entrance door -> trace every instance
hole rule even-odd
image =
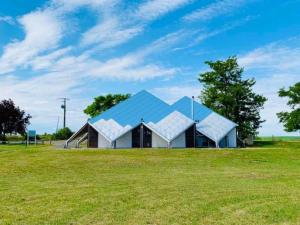
[[[146,148],[151,148],[152,146],[152,131],[146,127],[144,125],[143,127],[143,147]]]
[[[140,146],[140,137],[141,139],[140,134],[140,126],[137,127],[132,130],[132,147],[135,148],[139,148]]]
[[[140,143],[143,142],[143,148],[151,148],[152,146],[152,131],[143,125],[144,126],[140,125],[132,130],[132,147],[135,148],[139,148],[141,147]],[[143,131],[143,135],[141,138],[141,131]]]

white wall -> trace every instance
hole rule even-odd
[[[167,148],[168,146],[168,145],[167,141],[166,141],[159,136],[153,132],[152,133],[152,147],[155,148]]]
[[[181,134],[175,139],[171,142],[171,147],[174,148],[185,148],[186,146],[185,136],[185,132],[184,132]]]
[[[109,141],[99,133],[98,134],[98,148],[111,148],[111,145]]]
[[[128,132],[116,140],[116,148],[132,148],[132,132],[130,132],[132,131]]]
[[[237,147],[237,141],[236,132],[236,128],[232,129],[227,135],[228,139],[228,147],[232,148]]]

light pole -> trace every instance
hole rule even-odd
[[[66,126],[66,101],[69,100],[70,100],[70,99],[63,97],[65,98],[58,98],[61,99],[63,101],[63,105],[61,105],[61,107],[64,111],[63,124],[63,128],[67,127]]]

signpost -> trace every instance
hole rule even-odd
[[[37,142],[36,135],[36,131],[34,130],[28,130],[27,135],[27,141],[26,145],[30,144],[30,140],[31,138],[34,139],[34,142],[36,146],[36,140]]]

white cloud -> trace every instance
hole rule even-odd
[[[187,21],[205,21],[210,20],[221,15],[227,14],[240,7],[244,4],[248,3],[250,1],[242,0],[221,0],[223,1],[218,1],[213,3],[194,11],[191,13],[182,18]]]
[[[195,96],[195,100],[199,101],[198,96],[200,95],[201,89],[200,84],[196,85],[183,85],[167,86],[155,88],[151,90],[150,91],[170,104],[171,104],[183,97],[186,96],[190,97]]]
[[[57,16],[53,11],[45,10],[43,11],[36,11],[25,15],[21,17],[18,21],[23,27],[25,31],[25,36],[24,40],[20,41],[16,41],[11,43],[4,47],[4,52],[0,59],[0,73],[7,73],[15,70],[19,66],[24,66],[27,62],[32,59],[39,54],[47,50],[56,48],[62,36],[62,25]]]
[[[96,10],[101,9],[104,7],[111,7],[118,3],[120,1],[118,0],[70,0],[52,0],[52,5],[57,9],[62,11],[67,12],[73,11],[81,7],[89,7]]]
[[[181,7],[193,1],[189,0],[149,0],[142,4],[141,4],[137,10],[136,15],[137,17],[146,21],[150,21],[155,19],[165,14]]]
[[[283,87],[287,87],[292,85],[298,80],[299,74],[279,73],[278,74],[268,75],[264,78],[258,79],[255,87],[255,91],[263,95],[268,98],[264,108],[261,113],[262,118],[266,120],[261,129],[260,130],[260,134],[267,135],[287,135],[287,134],[283,129],[283,125],[279,123],[278,117],[277,117],[276,113],[283,111],[290,111],[290,109],[287,105],[287,99],[278,97],[278,90]],[[297,135],[297,133],[289,133],[288,135]]]
[[[59,49],[52,52],[51,53],[35,57],[32,61],[28,62],[29,65],[33,67],[31,68],[34,70],[38,70],[50,68],[53,64],[54,65],[57,60],[64,56],[72,50],[72,47],[67,47],[65,48]]]
[[[283,111],[288,111],[289,109],[286,104],[288,99],[278,97],[278,90],[283,87],[288,87],[294,84],[300,80],[299,70],[300,64],[300,50],[298,42],[299,38],[288,40],[281,42],[273,43],[263,47],[259,48],[239,57],[239,64],[244,67],[247,73],[255,75],[257,82],[255,86],[255,91],[263,95],[268,98],[268,100],[265,105],[265,109],[262,110],[261,114],[263,119],[267,119],[260,130],[260,134],[265,135],[287,135],[287,133],[283,131],[283,126],[278,121],[276,113]],[[288,135],[296,135],[296,133],[288,133]]]
[[[11,25],[15,24],[15,22],[13,18],[9,16],[0,16],[0,22],[4,22],[10,24]]]
[[[102,11],[101,15],[102,17],[96,25],[87,31],[82,35],[81,45],[88,45],[97,44],[100,49],[115,47],[119,45],[127,42],[133,38],[140,34],[144,31],[146,25],[152,21],[157,19],[162,16],[191,2],[191,0],[156,0],[152,1],[145,1],[140,4],[137,9],[132,9],[123,11],[115,9],[117,4],[102,7],[101,11]]]
[[[79,86],[80,80],[73,79],[73,76],[68,74],[51,73],[40,76],[25,80],[10,76],[4,76],[0,77],[0,99],[6,99],[11,98],[14,102],[28,113],[32,114],[31,127],[38,130],[38,132],[54,132],[56,127],[57,117],[62,115],[62,112],[58,98],[63,97],[69,97],[71,100],[68,107],[68,125],[73,129],[78,129],[81,124],[88,118],[82,113],[83,107],[87,105],[87,100],[81,97],[78,91],[83,89]]]
[[[239,63],[243,66],[249,69],[251,68],[268,69],[280,71],[298,71],[300,64],[300,47],[288,47],[281,44],[271,44],[261,48],[256,49],[245,55],[239,58]]]
[[[77,56],[73,55],[70,52],[71,48],[65,48],[57,50],[47,55],[37,57],[32,61],[28,63],[32,68],[34,70],[46,69],[50,72],[59,72],[62,74],[72,74],[76,79],[82,74],[93,79],[118,80],[127,80],[142,81],[158,77],[169,77],[177,73],[180,69],[176,68],[166,68],[153,62],[147,62],[149,61],[148,57],[152,54],[161,51],[170,47],[179,41],[183,35],[188,35],[188,33],[182,31],[178,31],[162,37],[143,48],[125,55],[119,57],[115,57],[105,60],[96,59],[90,55],[89,50]]]
[[[82,41],[82,45],[87,45],[98,44],[100,48],[105,48],[114,47],[121,44],[126,42],[137,35],[142,32],[142,27],[136,26],[128,27],[124,27],[119,19],[115,17],[112,17],[107,19],[93,27],[83,34]]]

